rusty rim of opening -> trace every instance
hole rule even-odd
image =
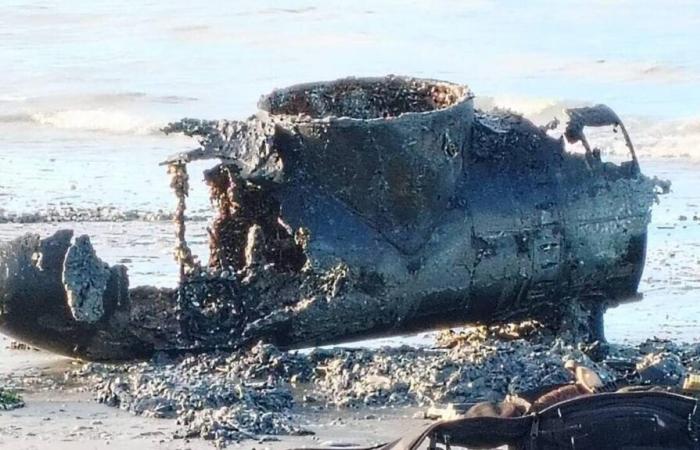
[[[462,107],[473,109],[472,102],[474,95],[467,86],[440,80],[401,76],[388,75],[383,77],[349,77],[328,81],[302,83],[274,90],[268,94],[261,97],[258,103],[258,108],[272,116],[281,117],[294,117],[297,122],[317,123],[340,122],[368,122],[401,121],[409,120],[440,112],[445,112]],[[413,92],[418,92],[416,87],[420,85],[439,94],[444,93],[450,97],[446,99],[437,99],[445,104],[436,103],[423,110],[407,110],[395,115],[366,117],[355,117],[347,115],[323,114],[310,114],[298,109],[299,104],[293,105],[295,101],[309,102],[315,90],[320,97],[326,91],[351,86],[369,91],[373,88],[385,86],[391,86],[403,85]],[[293,113],[289,108],[298,110]]]

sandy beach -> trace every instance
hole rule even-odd
[[[97,402],[89,386],[75,380],[65,381],[66,372],[73,370],[82,363],[34,350],[8,350],[3,352],[3,364],[0,370],[0,378],[6,386],[18,385],[26,406],[16,410],[0,411],[0,448],[29,449],[55,448],[60,450],[81,449],[132,449],[136,447],[144,449],[214,449],[213,442],[197,439],[175,439],[176,421],[138,416]],[[402,430],[408,430],[427,425],[432,422],[421,417],[426,408],[406,407],[402,408],[330,409],[321,412],[302,408],[295,412],[298,423],[307,425],[316,434],[308,436],[270,436],[260,441],[248,440],[238,444],[232,444],[232,448],[261,449],[283,449],[301,447],[368,445],[391,441],[399,436]],[[1,337],[0,344],[4,349],[9,343],[8,339]]]
[[[620,115],[630,132],[644,175],[672,181],[672,190],[653,207],[640,300],[608,310],[604,328],[614,357],[634,365],[657,357],[678,376],[700,372],[700,65],[699,6],[689,0],[671,8],[664,2],[642,0],[632,8],[625,2],[454,2],[357,1],[346,5],[300,0],[280,4],[274,1],[198,4],[183,0],[128,5],[114,2],[17,0],[0,6],[0,60],[5,63],[0,75],[0,243],[31,231],[46,236],[64,228],[89,235],[98,255],[107,263],[127,266],[131,286],[174,287],[180,274],[173,258],[175,231],[171,220],[175,205],[165,168],[157,165],[169,155],[194,148],[192,139],[161,134],[162,126],[185,117],[242,119],[255,112],[259,95],[295,83],[352,76],[377,76],[391,73],[447,80],[469,86],[476,94],[476,108],[508,107],[540,125],[563,116],[564,108],[605,103]],[[217,444],[251,450],[367,445],[390,441],[430,422],[422,417],[428,407],[495,398],[542,381],[567,381],[564,360],[584,361],[609,378],[619,375],[612,366],[552,337],[503,342],[483,336],[454,349],[433,352],[437,331],[348,344],[340,350],[325,349],[289,354],[263,347],[272,357],[238,361],[241,355],[216,355],[110,366],[85,364],[41,351],[11,349],[12,340],[0,335],[0,387],[21,394],[25,407],[0,412],[0,449],[211,449]],[[200,173],[208,166],[197,162],[190,167],[193,189],[188,199],[187,237],[195,255],[208,255],[207,227],[213,211]],[[628,155],[620,136],[607,129],[590,135],[592,144],[601,148],[604,161],[623,161]],[[235,427],[244,422],[251,427],[281,432],[277,436],[260,432],[237,443]],[[273,414],[265,416],[265,391],[275,401]],[[289,436],[288,429],[312,431],[313,435]],[[175,437],[189,431],[194,437]]]
[[[38,393],[24,396],[28,407],[0,414],[0,448],[29,449],[52,448],[63,450],[78,449],[112,449],[127,450],[136,447],[144,449],[210,449],[215,448],[211,442],[199,439],[173,439],[176,426],[173,420],[152,419],[135,416],[123,411],[95,403],[89,394],[81,393],[67,393],[57,396],[53,393]],[[332,446],[366,446],[390,441],[396,438],[402,430],[408,430],[427,425],[431,421],[413,418],[411,414],[420,414],[419,410],[409,409],[394,410],[369,410],[357,412],[340,411],[323,414],[313,413],[303,414],[301,420],[314,424],[315,435],[303,437],[268,437],[269,441],[248,440],[238,444],[232,444],[230,448],[259,449],[271,449],[308,448]]]

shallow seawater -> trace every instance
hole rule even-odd
[[[647,174],[671,180],[673,184],[671,194],[661,197],[660,203],[653,208],[649,236],[646,265],[639,290],[645,296],[641,301],[622,305],[609,311],[606,317],[606,331],[608,338],[614,341],[638,341],[654,336],[690,342],[700,341],[700,176],[700,164],[680,161],[650,162],[642,166]]]
[[[190,139],[161,135],[159,128],[182,117],[242,119],[255,112],[257,98],[272,89],[306,81],[393,73],[443,79],[470,85],[479,106],[507,106],[540,123],[562,116],[563,107],[605,102],[619,113],[632,133],[644,172],[674,181],[673,191],[654,209],[649,238],[648,261],[640,289],[645,299],[610,310],[606,317],[608,337],[614,341],[638,341],[654,335],[689,341],[700,340],[700,220],[700,159],[700,3],[682,0],[670,8],[665,3],[645,0],[639,2],[579,1],[554,3],[480,0],[429,2],[388,0],[356,1],[349,4],[311,0],[245,2],[210,1],[205,8],[190,1],[145,2],[125,8],[116,2],[29,0],[10,0],[0,4],[0,214],[0,218],[52,209],[109,207],[146,212],[171,211],[174,205],[164,168],[157,165],[170,154],[195,147]],[[169,222],[137,222],[0,224],[0,241],[30,231],[46,234],[65,227],[90,235],[100,257],[111,264],[122,263],[129,267],[131,284],[175,285],[178,270],[172,260],[173,228]],[[210,210],[199,163],[190,172],[194,189],[188,201],[190,215],[206,215]],[[616,159],[625,154],[620,139],[607,132],[595,134],[594,143]],[[206,255],[206,222],[190,222],[188,236],[198,254]],[[422,335],[382,340],[378,343],[429,342],[429,337]],[[0,361],[6,356],[0,344]]]

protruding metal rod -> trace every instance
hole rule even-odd
[[[587,157],[591,155],[591,148],[587,141],[583,132],[584,127],[588,126],[595,127],[607,126],[620,127],[627,147],[628,147],[636,174],[640,173],[639,163],[632,143],[629,135],[623,123],[614,111],[605,105],[595,105],[597,106],[565,109],[570,118],[565,131],[565,137],[569,143],[581,142],[585,148]]]
[[[620,121],[618,124],[622,132],[626,145],[629,149],[634,166],[636,173],[639,174],[641,169],[640,168],[638,159],[629,135],[624,124]]]

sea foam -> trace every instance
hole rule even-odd
[[[83,132],[143,136],[160,134],[160,129],[170,120],[176,120],[179,116],[172,111],[168,112],[167,102],[178,103],[195,100],[189,97],[148,97],[131,94],[115,97],[94,96],[79,103],[77,108],[58,108],[54,105],[49,106],[41,104],[25,103],[29,107],[0,115],[0,130],[4,124],[19,127],[40,127],[46,130],[67,130],[79,134]],[[639,158],[683,158],[700,160],[700,116],[669,119],[652,118],[639,115],[621,115],[621,119],[629,131]],[[555,137],[562,134],[567,118],[565,109],[593,104],[581,101],[505,96],[497,97],[477,96],[475,100],[478,109],[504,108],[521,113],[537,125],[543,125],[555,119],[560,121],[559,127],[549,133]],[[608,128],[586,130],[592,145],[601,149],[604,155],[621,156],[628,154],[620,133],[614,133]],[[132,100],[142,97],[148,104],[158,103],[166,108],[159,114],[148,114],[153,110],[147,105],[133,105]],[[107,101],[112,105],[96,106]],[[576,146],[570,146],[573,151],[581,150]]]
[[[39,126],[64,130],[68,130],[122,134],[146,135],[157,134],[164,123],[142,116],[125,111],[104,109],[71,109],[48,112],[28,112],[0,115],[0,124]]]
[[[630,135],[638,157],[647,159],[670,158],[679,158],[700,160],[700,116],[669,119],[659,119],[636,115],[619,114]],[[537,125],[543,125],[555,119],[560,121],[559,127],[549,133],[555,137],[562,134],[567,120],[566,109],[574,107],[590,106],[594,103],[580,101],[530,98],[526,97],[476,97],[476,107],[485,110],[496,108],[506,108],[520,113]],[[600,149],[605,156],[626,156],[628,152],[621,134],[612,132],[611,127],[591,128],[586,130],[591,145]],[[568,146],[573,151],[581,150],[574,146]]]

